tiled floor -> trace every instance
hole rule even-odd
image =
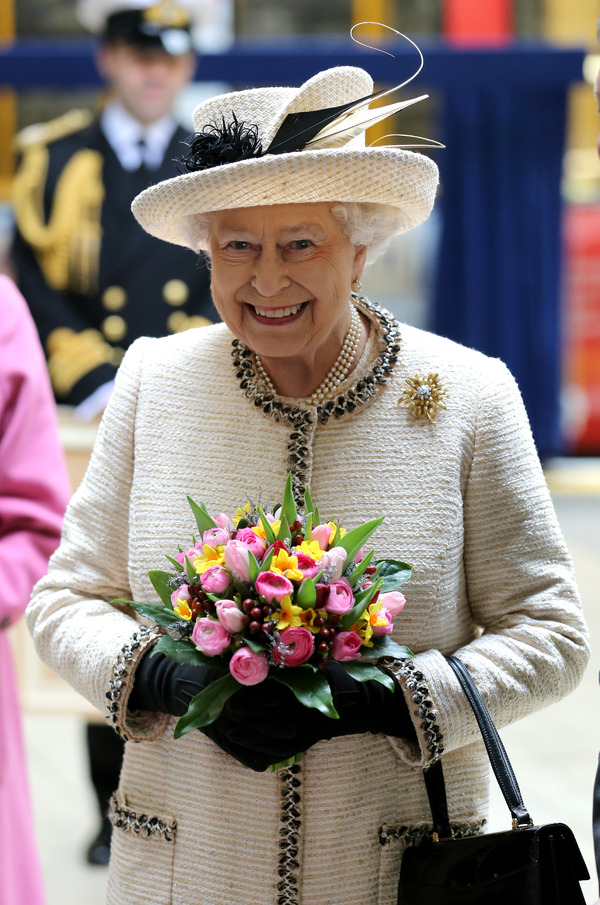
[[[594,879],[584,884],[587,905],[596,901],[597,893],[591,836],[591,794],[600,742],[600,690],[598,686],[598,671],[600,664],[600,608],[597,603],[600,589],[600,486],[587,484],[593,495],[582,495],[578,484],[557,475],[554,484],[556,509],[574,560],[592,638],[592,661],[583,682],[569,698],[505,730],[502,734],[521,786],[526,804],[537,822],[560,820],[572,826]],[[86,778],[82,724],[74,717],[25,715],[25,728],[35,812],[49,905],[102,905],[105,896],[106,869],[88,867],[84,862],[84,850],[96,827],[92,797]],[[508,813],[499,792],[494,791],[491,828],[509,828]]]

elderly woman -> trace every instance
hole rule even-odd
[[[163,339],[141,339],[125,356],[84,482],[68,510],[63,540],[29,607],[29,621],[40,655],[101,710],[128,741],[120,785],[115,795],[108,902],[192,905],[393,905],[402,852],[431,822],[421,770],[443,755],[452,822],[460,832],[477,832],[486,816],[488,764],[475,720],[444,654],[458,652],[478,682],[498,726],[514,721],[574,690],[589,653],[571,565],[550,501],[518,390],[504,365],[438,337],[402,325],[360,293],[363,268],[384,238],[420,224],[432,210],[438,170],[427,156],[398,148],[366,148],[363,139],[371,80],[361,69],[341,68],[320,73],[299,88],[258,89],[223,95],[198,106],[186,173],[146,190],[133,205],[143,228],[163,239],[208,253],[213,297],[224,324]],[[308,483],[320,508],[349,526],[386,514],[374,538],[378,554],[414,564],[407,605],[394,631],[415,658],[385,661],[397,681],[395,693],[376,682],[361,684],[332,668],[328,672],[339,721],[304,708],[277,682],[257,684],[233,697],[213,726],[173,741],[174,718],[211,679],[210,671],[148,655],[157,637],[125,604],[110,604],[116,598],[155,600],[146,571],[163,566],[164,555],[193,534],[186,494],[219,513],[252,496],[279,500],[288,470],[298,499]],[[305,750],[301,763],[266,773],[266,765]]]

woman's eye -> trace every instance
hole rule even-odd
[[[228,242],[228,246],[234,250],[246,250],[250,247],[248,242],[243,241],[239,240]]]
[[[292,245],[295,250],[304,250],[312,247],[312,241],[308,239],[301,239],[293,242]]]

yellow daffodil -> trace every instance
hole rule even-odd
[[[339,526],[333,521],[330,521],[325,524],[332,529],[332,541],[335,534],[339,527],[339,539],[343,538],[346,533],[346,528]]]
[[[370,620],[369,614],[367,610],[365,610],[360,619],[351,627],[351,631],[357,633],[362,640],[364,645],[368,647],[372,647],[372,643],[371,639],[373,634],[373,629]]]
[[[264,539],[266,536],[264,527],[261,520],[253,529],[259,537]],[[276,520],[270,523],[271,527],[276,537],[277,535],[281,524],[281,520]]]
[[[304,577],[303,573],[298,568],[298,562],[297,557],[289,554],[287,550],[282,549],[278,549],[276,555],[273,559],[269,568],[273,572],[283,575],[290,580],[302,581]]]
[[[224,546],[219,544],[215,550],[207,545],[203,545],[203,551],[202,555],[195,558],[192,563],[193,567],[198,574],[202,574],[209,568],[216,565],[221,565],[225,562],[224,555]]]
[[[289,595],[285,595],[280,602],[280,610],[273,614],[273,619],[278,619],[276,628],[280,631],[290,626],[295,627],[302,625],[301,616],[303,612],[302,608],[292,604]]]
[[[177,598],[177,603],[174,608],[174,612],[183,620],[190,621],[192,617],[192,612],[187,602],[181,598]]]
[[[389,620],[380,613],[382,605],[379,599],[377,602],[370,604],[365,612],[363,613],[362,618],[367,620],[372,627],[379,626],[384,626],[388,625]]]
[[[235,512],[232,520],[237,527],[240,520],[245,519],[247,520],[249,515],[251,514],[251,506],[249,502],[242,507],[238,507]]]
[[[308,542],[305,540],[297,547],[296,552],[302,553],[307,555],[318,561],[322,556],[325,551],[320,546],[317,540]]]
[[[313,608],[309,608],[302,611],[300,615],[300,624],[305,627],[309,629],[313,634],[317,634],[321,629],[313,624],[317,614]]]

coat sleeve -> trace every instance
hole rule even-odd
[[[580,681],[589,658],[588,640],[572,565],[557,519],[536,451],[520,393],[512,376],[501,362],[495,361],[479,399],[474,449],[464,495],[464,565],[468,602],[477,637],[458,651],[428,651],[395,666],[419,734],[421,750],[418,755],[401,745],[398,751],[414,765],[427,765],[444,751],[451,751],[480,739],[480,732],[457,678],[442,655],[456,653],[468,667],[499,729],[571,693]]]
[[[139,657],[156,639],[155,633],[137,622],[134,611],[124,604],[111,604],[118,598],[131,600],[128,570],[129,503],[132,487],[137,396],[144,356],[154,340],[141,338],[130,347],[118,373],[115,388],[105,412],[86,474],[67,509],[61,545],[51,559],[48,574],[37,584],[27,611],[27,619],[39,656],[105,715],[116,730],[127,736],[125,703],[132,685],[135,666]],[[153,737],[162,731],[164,720],[147,715],[131,723],[131,736]]]
[[[33,585],[46,571],[48,558],[58,544],[63,516],[70,494],[69,484],[59,437],[55,408],[43,355],[32,320],[24,300],[8,277],[0,277],[0,432],[0,628],[7,628],[24,612]]]

